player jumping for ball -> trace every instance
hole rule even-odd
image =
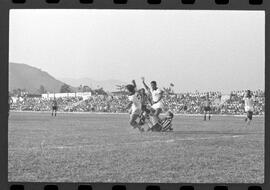
[[[148,95],[146,93],[144,88],[142,88],[138,90],[137,91],[137,86],[135,80],[132,80],[132,83],[134,87],[134,89],[138,94],[138,96],[141,102],[141,112],[139,117],[140,121],[139,120],[139,125],[144,125],[145,123],[145,118],[149,116],[147,115],[151,112],[150,111],[148,108],[147,110],[147,106],[149,99]]]
[[[136,121],[139,117],[141,113],[141,98],[139,93],[137,92],[136,91],[136,86],[135,81],[131,81],[133,82],[133,86],[132,84],[127,85],[126,88],[127,89],[129,94],[128,97],[129,101],[130,101],[126,108],[129,109],[130,116],[129,123],[133,128],[137,128],[141,131],[143,131],[143,128],[141,128],[140,124]]]
[[[254,103],[253,99],[251,95],[251,91],[249,90],[248,89],[243,99],[245,106],[245,111],[247,114],[246,119],[245,117],[245,122],[248,124],[246,125],[250,125],[250,121],[251,122],[254,109]]]
[[[160,128],[162,127],[159,122],[159,116],[162,111],[164,106],[163,103],[162,98],[163,100],[163,91],[158,88],[157,85],[156,81],[153,81],[149,84],[151,84],[151,89],[146,85],[144,77],[142,77],[142,82],[147,91],[151,93],[152,99],[152,103],[151,107],[154,111],[153,115],[151,117],[153,125],[149,130],[161,129]]]
[[[141,99],[142,108],[142,112],[140,116],[140,120],[139,124],[141,125],[145,124],[145,120],[146,118],[149,119],[150,110],[147,107],[147,106],[150,102],[148,95],[146,93],[144,88],[140,89],[138,92],[140,93]]]
[[[56,118],[56,116],[58,107],[56,98],[54,98],[52,105],[52,117],[54,114]]]

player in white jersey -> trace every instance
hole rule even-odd
[[[252,119],[252,117],[254,109],[254,101],[251,95],[251,94],[250,90],[247,90],[247,91],[244,98],[243,99],[245,106],[245,112],[247,113],[247,117],[245,119],[246,123],[249,125]]]
[[[8,108],[8,118],[10,114],[10,107],[13,103],[13,100],[9,94]]]
[[[129,111],[130,115],[130,119],[129,121],[130,125],[134,127],[135,128],[139,128],[140,131],[144,130],[140,127],[140,126],[138,122],[136,121],[139,117],[141,113],[141,103],[140,94],[135,90],[137,86],[129,84],[131,85],[127,85],[126,88],[127,89],[129,93],[128,98],[130,102],[129,103],[127,106],[127,109],[131,108],[130,109]]]
[[[162,100],[163,98],[163,91],[158,88],[157,85],[156,81],[153,81],[149,84],[151,84],[151,89],[147,86],[145,82],[144,77],[142,77],[142,80],[143,84],[146,89],[146,90],[150,92],[152,97],[152,105],[151,107],[154,111],[154,113],[152,117],[153,127],[151,128],[159,128],[161,127],[159,123],[159,115],[162,111],[164,109],[164,105]]]

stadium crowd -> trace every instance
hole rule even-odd
[[[212,113],[215,114],[228,114],[239,115],[244,114],[244,110],[243,97],[244,91],[232,91],[225,99],[220,92],[195,93],[165,94],[163,101],[165,105],[166,110],[172,110],[175,114],[179,113],[188,114],[203,114],[203,106],[206,94],[209,94],[209,98],[211,103]],[[123,113],[128,112],[125,107],[128,103],[128,99],[126,95],[95,95],[85,100],[79,97],[57,98],[58,107],[58,111],[71,112],[100,112]],[[14,101],[11,105],[11,110],[22,111],[50,111],[52,106],[52,100],[38,97],[26,97],[14,98],[13,96]],[[264,111],[265,99],[264,92],[260,90],[252,92],[255,99],[254,106],[254,115],[263,115]]]

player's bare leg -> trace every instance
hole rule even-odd
[[[154,113],[153,118],[153,125],[152,130],[157,131],[163,127],[159,124],[159,115],[162,111],[162,109],[158,108],[157,108]]]
[[[205,110],[204,112],[204,121],[206,121],[206,116],[207,112]]]
[[[250,125],[252,118],[252,112],[247,112],[246,122],[248,126],[249,125]]]
[[[141,132],[142,130],[142,129],[138,122],[136,121],[139,116],[138,114],[131,114],[130,117],[129,124],[134,128],[138,128]]]

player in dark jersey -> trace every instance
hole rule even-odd
[[[135,80],[132,80],[132,85],[134,86],[134,90],[137,91],[137,96],[138,95],[141,102],[141,112],[139,118],[140,118],[139,125],[144,125],[145,123],[145,119],[148,115],[150,112],[147,108],[148,101],[148,97],[146,93],[144,88],[142,88],[138,90],[137,90],[137,86]]]
[[[142,112],[140,116],[140,120],[139,124],[141,125],[145,124],[145,119],[149,117],[150,111],[147,107],[147,106],[149,103],[149,98],[146,93],[144,88],[143,88],[139,90],[139,95],[140,93],[142,108],[141,106]]]
[[[159,132],[173,131],[172,124],[172,122],[174,115],[171,111],[167,111],[165,115],[165,117],[159,119],[158,123],[160,124],[158,125],[153,125],[153,119],[151,116],[148,120],[150,121],[146,124],[148,124],[148,130],[146,131]],[[152,109],[150,114],[154,114],[154,109],[153,111]]]
[[[147,107],[148,97],[146,93],[144,88],[143,88],[139,90],[139,92],[141,96],[142,110],[145,111],[146,111],[147,108],[145,107]]]
[[[204,112],[204,121],[206,121],[206,117],[208,113],[208,120],[210,120],[211,116],[210,114],[211,110],[210,104],[209,93],[208,95],[207,93],[206,98],[204,102],[204,108],[203,106]]]
[[[165,118],[164,118],[159,121],[162,127],[161,131],[163,132],[168,131],[173,131],[172,124],[172,120],[174,116],[174,114],[170,111],[169,110],[166,114]]]
[[[52,116],[55,115],[56,117],[58,107],[56,98],[54,98],[52,105]]]

